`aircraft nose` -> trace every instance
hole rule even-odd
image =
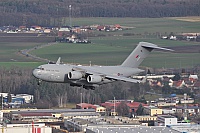
[[[36,69],[34,69],[32,73],[34,77],[38,78],[38,70]]]

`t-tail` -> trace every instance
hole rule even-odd
[[[138,45],[133,51],[126,59],[121,65],[121,66],[126,67],[128,67],[137,68],[142,62],[150,53],[153,49],[158,49],[162,50],[173,51],[173,50],[165,48],[159,47],[156,45],[151,43],[145,42],[140,42]]]

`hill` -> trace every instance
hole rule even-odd
[[[66,17],[69,17],[70,11],[72,17],[152,17],[169,17],[192,16],[200,16],[200,0],[108,0],[78,0],[74,1],[70,0],[14,0],[1,0],[0,5],[0,26],[9,25],[13,25],[17,26],[24,25],[28,26],[32,25],[51,26],[59,26],[68,25]],[[71,10],[69,10],[69,5],[72,5]],[[62,22],[64,18],[65,22]]]

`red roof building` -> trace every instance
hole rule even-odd
[[[93,104],[83,103],[79,103],[81,104],[77,104],[76,107],[78,109],[96,109],[96,106],[92,105]]]
[[[184,86],[185,84],[184,80],[180,80],[176,81],[173,81],[173,87],[178,88],[180,88]]]
[[[135,109],[134,110],[134,111],[138,111],[137,110],[140,104],[143,106],[148,106],[148,105],[143,103],[137,102],[126,102],[126,104],[129,108],[131,110]],[[108,102],[104,102],[106,103],[102,103],[101,106],[108,108],[113,108],[114,107],[114,103]],[[121,102],[116,102],[115,105],[115,107],[118,107]]]

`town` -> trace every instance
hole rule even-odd
[[[15,130],[38,133],[49,132],[47,133],[56,132],[84,132],[88,133],[103,132],[114,132],[118,131],[127,132],[140,132],[142,133],[148,131],[156,133],[157,132],[170,132],[174,133],[183,132],[198,132],[200,127],[199,124],[200,120],[199,112],[200,114],[199,95],[195,95],[195,91],[199,91],[200,87],[199,75],[186,73],[182,73],[178,79],[175,79],[177,75],[169,74],[160,75],[150,74],[146,75],[146,83],[153,89],[145,93],[152,96],[156,95],[158,98],[151,101],[135,101],[131,99],[118,99],[114,98],[98,105],[94,105],[83,101],[82,92],[80,95],[80,103],[75,105],[77,106],[72,109],[48,109],[26,108],[20,108],[24,105],[32,104],[34,99],[33,95],[25,94],[19,94],[15,95],[7,93],[0,93],[1,97],[2,108],[1,113],[2,133],[7,131],[9,132]],[[166,93],[161,90],[156,92],[156,89],[162,86],[168,86],[177,92],[177,94],[163,95]],[[141,76],[136,76],[133,78],[145,78]],[[184,90],[188,90],[188,93]]]
[[[0,93],[1,117],[1,128],[2,133],[9,133],[16,130],[20,132],[45,133],[55,133],[78,132],[92,133],[105,132],[141,132],[139,133],[152,132],[156,133],[165,132],[177,133],[190,132],[199,132],[200,112],[200,107],[199,103],[200,99],[199,91],[200,87],[199,73],[200,69],[198,65],[193,68],[187,69],[167,69],[163,68],[162,70],[156,69],[148,69],[146,76],[145,73],[131,77],[138,80],[145,79],[145,81],[139,85],[139,96],[132,99],[126,99],[125,95],[123,99],[118,99],[113,95],[113,99],[97,104],[92,104],[88,101],[84,100],[82,92],[79,95],[79,102],[75,107],[69,108],[43,108],[39,108],[35,104],[34,100],[36,99],[32,94],[22,94]],[[1,27],[1,36],[15,36],[25,38],[33,36],[37,38],[50,38],[55,41],[60,43],[92,43],[87,37],[96,36],[101,37],[105,35],[101,33],[118,32],[131,29],[135,27],[127,27],[117,24],[113,25],[99,25],[64,27],[49,27],[33,26],[29,27],[21,26],[20,27],[8,26]],[[167,39],[175,41],[199,41],[199,33],[185,33],[177,35],[171,33],[167,36],[158,36],[162,39]],[[55,42],[37,46],[29,49],[20,50],[21,54],[29,58],[37,59],[43,61],[48,61],[48,59],[44,59],[30,54],[30,51],[36,50],[48,46],[56,44]],[[134,36],[129,34],[124,33],[123,36]],[[149,96],[151,100],[146,100],[145,96]],[[145,85],[150,86],[143,89]],[[42,105],[46,107],[47,105]]]
[[[105,25],[93,24],[95,25],[79,26],[75,26],[69,27],[71,26],[56,27],[52,27],[32,26],[28,27],[24,26],[18,26],[20,27],[12,26],[6,26],[0,27],[0,36],[17,36],[26,37],[30,36],[45,37],[53,37],[52,41],[53,40],[55,40],[55,35],[56,37],[56,41],[62,42],[77,43],[91,43],[91,41],[87,39],[89,38],[87,37],[102,37],[106,36],[105,34],[101,34],[101,32],[114,32],[128,30],[133,29],[136,27],[131,27],[123,26],[118,24],[110,25]],[[176,34],[172,32],[167,35],[163,35],[160,33],[156,33],[159,38],[164,39],[166,39],[178,41],[195,41],[199,42],[200,40],[200,33],[180,33]],[[135,35],[134,34],[128,33],[123,33],[123,36],[133,36]],[[143,35],[139,34],[139,36],[146,36],[145,37],[149,34],[147,32]],[[138,36],[137,34],[134,36],[137,36]]]

